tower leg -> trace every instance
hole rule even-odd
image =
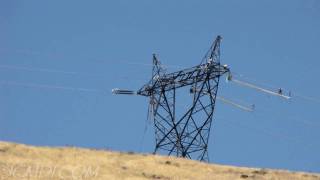
[[[192,91],[193,95],[193,100],[192,105],[181,117],[177,118],[175,113],[176,89],[165,91],[163,87],[161,91],[154,94],[156,101],[153,111],[154,113],[154,121],[156,141],[155,153],[162,152],[171,155],[204,161],[209,161],[208,152],[208,142],[212,121],[219,81],[219,76],[210,80],[210,72],[204,75],[206,76],[206,80],[198,83],[193,87],[194,91]]]

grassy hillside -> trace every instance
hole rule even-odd
[[[4,142],[0,142],[0,180],[44,179],[46,180],[79,179],[101,179],[105,180],[114,179],[162,179],[166,180],[173,179],[201,179],[205,180],[210,179],[224,180],[247,179],[270,179],[293,180],[298,179],[313,180],[320,179],[320,174],[311,174],[300,172],[294,172],[265,169],[244,168],[218,165],[202,163],[195,161],[185,159],[169,157],[164,157],[156,155],[145,155],[141,154],[125,153],[97,150],[85,149],[70,147],[57,148],[47,147],[36,147]]]

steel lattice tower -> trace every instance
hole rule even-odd
[[[171,155],[204,161],[209,161],[208,154],[208,143],[210,131],[212,123],[219,83],[219,77],[229,72],[228,67],[220,65],[220,47],[221,37],[217,36],[215,40],[200,64],[191,68],[185,69],[171,73],[167,73],[155,55],[153,55],[153,60],[152,79],[139,90],[135,93],[131,91],[115,89],[115,94],[135,94],[148,97],[150,100],[148,113],[150,114],[154,123],[156,144],[154,153],[164,153]],[[178,98],[182,98],[182,94],[188,94],[180,100],[184,103],[189,99],[189,107],[180,108]]]
[[[187,69],[172,73],[166,74],[155,55],[153,57],[153,73],[152,80],[138,91],[137,94],[150,97],[151,112],[153,119],[155,130],[156,144],[154,152],[164,151],[169,155],[175,155],[179,157],[186,157],[203,161],[208,161],[208,142],[214,111],[220,76],[228,72],[229,68],[220,65],[220,47],[221,37],[218,36],[204,58],[200,65]],[[192,95],[192,104],[181,117],[177,117],[176,112],[176,98],[177,90],[183,87],[188,87],[189,91]]]

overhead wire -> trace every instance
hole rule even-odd
[[[269,136],[267,137],[272,137],[277,140],[281,140],[283,142],[287,143],[291,141],[293,143],[297,143],[301,145],[300,147],[303,149],[310,151],[314,151],[314,147],[318,147],[313,144],[306,143],[303,141],[296,138],[293,138],[288,135],[282,134],[278,134],[271,131],[265,128],[256,128],[248,126],[241,124],[238,122],[231,122],[229,119],[225,118],[218,117],[219,119],[223,119],[223,121],[219,121],[224,125],[226,125],[230,127],[233,127],[245,129],[251,131],[253,130],[254,131],[257,133],[263,134]],[[296,157],[291,153],[288,155],[292,158]],[[307,164],[312,165],[313,165],[312,161]],[[290,142],[288,145],[292,145]]]
[[[28,71],[40,72],[55,73],[69,74],[74,75],[79,74],[79,73],[71,71],[64,71],[51,69],[41,68],[26,67],[24,66],[8,65],[0,64],[0,68],[5,69],[23,70]]]
[[[79,88],[70,87],[45,84],[31,83],[25,83],[10,81],[1,81],[0,83],[3,85],[26,86],[24,87],[28,87],[47,88],[53,89],[78,91],[89,92],[97,92],[102,91],[97,89]],[[76,75],[83,74],[78,72],[72,71],[63,71],[54,69],[40,68],[29,67],[12,65],[8,65],[0,64],[0,68],[7,69],[19,70],[32,71],[40,72],[55,73],[59,73],[72,75]],[[250,83],[241,81],[237,79],[232,79],[236,82],[242,85],[250,87],[266,93],[279,96],[279,94],[269,90],[262,88],[259,87]],[[294,92],[294,97],[298,97],[305,100],[311,101],[316,103],[320,103],[320,100],[319,100],[315,98],[302,95],[295,93]],[[128,64],[137,65],[152,66],[152,64],[141,63],[137,63],[129,61],[121,61]],[[245,76],[245,75],[234,72],[232,74],[237,76],[241,78],[250,79]],[[232,104],[234,103],[227,102],[223,97],[219,98],[218,96],[218,99],[226,103]],[[183,68],[185,67],[170,65],[165,67]],[[128,79],[132,80],[132,78],[130,77],[117,77],[120,78]],[[236,106],[244,110],[250,110],[247,108],[239,107],[238,104]],[[281,96],[287,99],[290,97],[281,95]],[[92,75],[94,74],[85,73],[88,75]],[[144,81],[144,79],[140,79],[139,81]],[[266,86],[270,86],[270,84],[265,84]],[[251,78],[250,78],[251,80],[258,81]],[[309,123],[304,123],[307,124],[311,124]],[[136,80],[138,79],[133,79]]]
[[[138,62],[126,61],[122,60],[118,62],[120,62],[127,63],[125,64],[132,65],[138,65],[151,67],[154,65],[150,63],[142,63]],[[163,65],[162,63],[160,67],[167,68],[175,68],[184,69],[187,67],[175,65]]]
[[[252,107],[247,107],[243,105],[237,103],[225,98],[220,96],[216,96],[216,98],[226,104],[228,104],[240,109],[248,112],[253,112],[254,108]]]
[[[97,89],[83,88],[79,88],[64,86],[60,86],[47,84],[29,83],[25,82],[7,81],[0,81],[1,86],[2,85],[19,86],[35,88],[44,88],[49,89],[64,90],[71,91],[88,92],[94,93],[98,92],[102,92],[102,91]]]
[[[144,149],[143,150],[143,145],[146,133],[148,129],[148,127],[150,124],[150,119],[151,121],[149,109],[148,110],[147,117],[145,121],[144,122],[144,128],[142,137],[140,143],[140,151],[141,153]]]
[[[320,104],[320,100],[316,98],[303,95],[295,93],[292,94],[294,95],[292,96],[297,97],[306,101],[310,101],[311,102]]]
[[[320,127],[320,121],[317,122],[319,123],[317,123],[313,121],[303,119],[299,118],[295,117],[297,116],[292,117],[288,117],[288,115],[286,118],[291,121],[291,120],[301,124],[307,125],[313,127],[317,126]],[[274,114],[275,112],[269,108],[264,107],[262,108],[257,108],[254,114],[252,115],[259,115],[260,112],[261,114],[261,112],[265,114]],[[265,115],[262,116],[265,117]]]
[[[71,74],[69,75],[84,74],[82,73],[70,71],[64,71],[51,69],[39,68],[26,67],[9,65],[0,65],[0,68],[15,69],[33,71],[49,72],[56,73]],[[262,83],[259,81],[251,77],[250,78],[243,74],[242,74],[232,71],[232,75],[234,75],[238,76],[239,81],[243,78],[248,80],[252,80],[256,82],[259,82],[259,84],[263,84],[267,87],[273,88],[277,88],[276,86],[272,85],[269,83]],[[34,55],[46,55],[46,56],[50,55],[51,56],[55,54],[51,53],[45,53],[37,51],[31,50],[21,49],[12,51],[15,53],[20,53]],[[298,93],[295,92],[291,94],[291,91],[290,94],[294,97],[296,97],[304,100],[309,101],[316,103],[320,103],[320,99],[313,97],[308,96]],[[239,82],[238,83],[248,87],[248,85],[252,88],[254,88],[263,92],[268,93],[274,95],[278,94],[274,92],[263,88],[252,86],[253,84],[245,82],[245,83],[237,81]],[[135,65],[152,66],[152,64],[146,63],[140,63],[129,61],[122,60],[118,61],[113,61],[116,63],[122,62],[126,63],[130,65]],[[185,67],[174,65],[163,65],[161,66],[172,68],[182,68],[184,69]],[[0,51],[8,51],[7,49],[1,48]],[[281,96],[283,97],[287,99],[288,99],[289,96]],[[86,73],[86,75],[95,75],[97,74],[92,74]],[[203,56],[202,61],[206,58],[204,57]],[[287,89],[281,88],[285,91]]]
[[[70,71],[56,70],[58,69],[40,68],[36,67],[20,66],[14,65],[0,64],[0,69],[14,70],[18,70],[34,72],[39,72],[50,73],[61,74],[75,76],[79,76],[96,77],[105,77],[101,74],[91,73],[82,72]]]
[[[28,55],[43,56],[48,56],[46,57],[51,56],[49,57],[53,56],[57,56],[56,54],[52,53],[46,53],[38,51],[27,49],[14,49],[0,48],[0,52],[12,53],[21,54]]]
[[[78,88],[63,86],[59,86],[46,84],[30,83],[26,83],[11,81],[0,81],[0,84],[4,85],[21,86],[29,87],[44,88],[55,89],[72,91],[91,92],[100,92],[101,90],[96,89],[82,88]],[[13,69],[19,70],[34,71],[42,72],[55,73],[67,74],[72,75],[76,75],[80,74],[79,72],[67,71],[63,71],[51,69],[39,68],[24,67],[20,66],[6,65],[0,65],[0,68]],[[254,85],[250,83],[244,82],[240,80],[235,79],[236,82],[245,86],[250,87],[263,92],[270,94],[279,96],[278,94],[274,92]],[[301,143],[301,141],[296,141],[296,139],[287,136],[279,135],[272,133],[265,129],[261,130],[262,129],[258,129],[257,132],[268,134],[275,137],[280,137],[283,139],[297,142]],[[294,97],[298,97],[301,98],[305,100],[312,101],[320,104],[320,100],[310,97],[294,93]],[[136,65],[152,66],[152,64],[141,63],[127,62],[127,64]],[[181,68],[180,66],[164,66],[166,67]],[[287,96],[280,96],[286,98],[284,99],[289,99],[289,97]],[[241,77],[245,77],[242,74]],[[221,101],[221,98],[217,98],[220,99]],[[268,86],[270,85],[269,83]]]
[[[229,124],[238,128],[242,128],[250,130],[253,130],[259,133],[265,134],[266,135],[271,136],[275,138],[279,138],[283,140],[288,141],[286,140],[293,142],[300,144],[301,144],[306,148],[309,150],[311,149],[308,149],[316,146],[314,144],[310,144],[306,143],[302,140],[298,138],[293,138],[289,135],[285,134],[281,133],[283,134],[276,133],[265,127],[261,128],[254,127],[245,125],[240,123],[240,121],[230,121],[230,119],[223,117],[216,117],[217,119],[221,119],[224,121],[219,121],[223,123],[227,122]]]
[[[98,76],[98,74],[84,73],[77,72],[73,71],[65,71],[53,69],[43,68],[38,68],[21,66],[13,65],[0,64],[0,68],[5,69],[21,70],[30,71],[41,72],[54,73],[58,73],[72,75],[83,75],[94,76]],[[238,79],[232,78],[232,81],[240,85],[252,88],[260,91],[269,94],[282,97],[286,99],[290,99],[290,96],[289,96],[272,91],[258,86],[248,82],[239,79],[242,78],[249,79],[245,75],[234,72],[232,72],[232,75],[234,75],[238,76]],[[315,103],[320,103],[320,100],[319,100],[315,98],[295,93],[293,93],[293,96],[296,97],[309,101],[311,101]],[[120,61],[123,62],[133,65],[137,65],[152,66],[152,64],[141,63],[137,63],[128,61]],[[185,67],[170,65],[165,67],[183,68]],[[120,78],[127,79],[131,77],[129,77],[118,77]],[[266,85],[270,87],[271,87],[270,84],[263,83]],[[251,78],[250,79],[256,81],[258,81]],[[141,81],[143,80],[145,79],[141,79]]]
[[[240,85],[255,89],[262,92],[272,95],[281,97],[288,100],[289,99],[293,97],[296,97],[307,101],[311,101],[315,103],[320,103],[320,100],[316,98],[308,96],[303,95],[295,92],[290,91],[284,88],[279,88],[279,85],[277,88],[276,86],[269,83],[262,83],[259,81],[255,79],[246,77],[245,75],[232,71],[232,75],[236,75],[237,77],[237,79],[233,78],[234,82]],[[280,89],[284,92],[288,92],[288,95],[283,94],[261,87],[247,81],[242,80],[242,79],[251,80],[263,85],[269,88],[275,89],[279,90]],[[122,62],[127,62],[128,64],[137,65],[152,66],[152,64],[140,63],[136,63],[125,61]],[[169,65],[164,67],[184,68],[186,67],[182,67],[173,65]]]
[[[239,84],[240,85],[252,88],[265,93],[272,95],[281,97],[288,100],[289,99],[292,97],[297,97],[303,99],[307,101],[311,101],[315,103],[320,103],[320,100],[316,98],[308,96],[303,95],[295,92],[290,91],[284,88],[279,88],[279,86],[277,87],[268,83],[261,83],[257,80],[252,78],[248,78],[244,75],[236,72],[232,72],[232,75],[236,75],[237,77],[237,79],[233,78],[231,79],[235,81],[234,82]],[[247,81],[243,81],[242,78],[259,82],[259,84],[265,85],[267,87],[274,89],[282,89],[284,93],[285,92],[289,92],[288,95],[283,94],[264,88],[256,85]],[[152,64],[139,63],[135,63],[129,62],[129,64],[136,65],[152,66]],[[173,65],[169,65],[164,67],[184,68],[186,67],[182,67]],[[122,61],[125,62],[127,61]]]

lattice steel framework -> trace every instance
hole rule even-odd
[[[214,42],[199,65],[172,73],[167,73],[155,55],[153,55],[153,62],[152,79],[137,92],[138,95],[146,96],[150,98],[150,113],[154,122],[156,142],[154,153],[162,152],[171,155],[204,161],[209,161],[208,154],[208,142],[214,111],[220,76],[229,72],[228,67],[220,65],[220,47],[221,37],[218,35]],[[191,105],[184,109],[177,109],[177,101],[178,90],[187,89],[186,93],[191,94]]]

